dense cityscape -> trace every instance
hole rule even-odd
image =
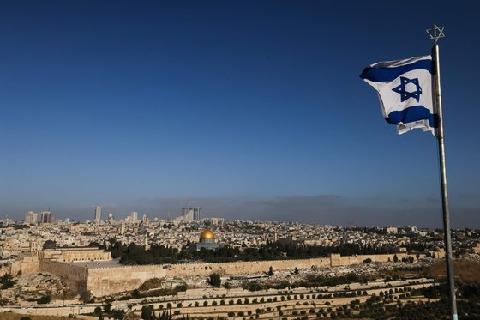
[[[478,17],[480,1],[347,1],[92,0],[0,0],[0,320],[386,320],[480,320],[480,141],[478,97]]]
[[[349,227],[305,224],[295,222],[227,220],[214,217],[204,218],[201,208],[183,208],[176,219],[163,219],[131,212],[125,219],[102,213],[102,208],[98,205],[93,211],[91,220],[77,222],[72,219],[57,220],[51,211],[27,212],[23,220],[4,219],[0,223],[1,272],[0,311],[6,315],[13,311],[32,316],[44,315],[70,317],[81,316],[103,319],[266,319],[359,318],[412,319],[436,310],[441,314],[446,295],[444,291],[443,248],[442,231],[414,226]],[[480,231],[468,229],[454,230],[455,255],[459,266],[459,290],[469,297],[460,306],[466,319],[474,319],[480,314],[468,300],[476,301],[478,291],[468,270],[480,263]]]

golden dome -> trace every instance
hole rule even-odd
[[[210,230],[206,229],[202,231],[200,235],[200,240],[213,239],[215,238],[215,236],[213,232]]]

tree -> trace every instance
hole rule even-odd
[[[219,274],[218,273],[214,273],[210,275],[208,281],[209,284],[214,287],[220,287],[221,283],[221,279]]]
[[[112,317],[116,320],[123,320],[125,315],[124,311],[120,310],[113,310],[112,313]]]
[[[83,301],[81,302],[88,303],[92,302],[93,298],[93,295],[91,291],[84,291],[86,292],[82,292],[81,295],[80,299]]]
[[[99,316],[102,312],[102,310],[100,306],[98,306],[94,308],[93,314],[97,316]]]
[[[6,289],[10,288],[14,286],[15,282],[13,279],[13,276],[9,274],[4,274],[4,275],[0,277],[0,284],[2,285],[1,287],[2,289]]]
[[[153,320],[155,319],[153,310],[153,306],[151,305],[143,305],[141,309],[141,318],[144,320]]]
[[[51,300],[51,296],[49,295],[45,295],[41,297],[37,300],[38,305],[39,304],[49,304]]]
[[[231,290],[231,283],[229,282],[225,282],[224,285],[225,289],[229,290],[230,288]]]
[[[274,274],[273,268],[274,267],[270,266],[267,274],[270,276],[273,276]]]
[[[57,244],[55,240],[46,240],[44,244],[43,243],[43,247],[44,251],[46,249],[56,249]]]

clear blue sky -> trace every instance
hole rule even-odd
[[[384,123],[375,92],[358,77],[368,63],[428,54],[431,47],[424,30],[433,23],[445,25],[447,37],[442,43],[442,71],[452,218],[455,225],[480,226],[480,172],[478,82],[479,67],[478,16],[480,5],[473,1],[440,2],[324,1],[4,1],[0,2],[0,215],[22,215],[26,210],[50,207],[60,216],[89,216],[92,207],[98,203],[120,216],[134,208],[152,215],[176,214],[181,205],[202,205],[207,215],[291,219],[324,223],[387,224],[391,223],[441,225],[436,142],[431,135],[417,131],[398,137],[393,126]]]

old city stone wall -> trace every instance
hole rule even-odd
[[[275,270],[292,270],[296,268],[302,269],[315,267],[322,268],[330,266],[330,258],[316,258],[312,259],[263,261],[249,262],[215,263],[196,263],[164,265],[128,266],[109,268],[97,268],[88,270],[87,290],[89,290],[96,296],[101,296],[136,289],[145,281],[153,278],[176,277],[207,276],[213,273],[218,273],[222,275],[232,275],[230,276],[249,274],[255,274],[268,271],[270,266]]]
[[[94,296],[102,296],[120,292],[132,290],[137,288],[146,281],[153,278],[163,278],[167,275],[163,265],[147,265],[145,266],[127,266],[108,268],[97,268],[88,270],[87,283],[87,290],[91,291]]]
[[[348,256],[343,257],[338,254],[333,254],[329,257],[306,259],[219,263],[196,263],[161,265],[127,266],[99,267],[89,268],[84,265],[55,261],[59,256],[59,252],[51,252],[46,255],[27,257],[13,263],[10,268],[10,273],[15,275],[19,273],[26,274],[42,271],[48,272],[58,276],[73,290],[80,293],[90,291],[96,296],[102,296],[138,288],[142,283],[152,278],[177,277],[189,277],[196,276],[205,277],[213,273],[230,276],[256,274],[268,271],[271,266],[275,271],[284,271],[297,269],[327,268],[333,266],[343,266],[363,263],[367,259],[381,263],[393,261],[395,254],[399,260],[406,257],[413,257],[415,261],[418,257],[404,252],[393,254]],[[72,250],[60,253],[62,260],[73,261],[84,260],[90,258],[97,260],[110,257],[110,253],[105,254],[98,252],[101,250]]]
[[[359,264],[363,263],[367,259],[371,259],[372,262],[383,263],[390,262],[394,262],[394,256],[398,256],[397,257],[400,262],[402,258],[413,257],[415,262],[417,259],[417,255],[409,254],[405,252],[400,252],[402,253],[390,254],[367,255],[349,256],[341,256],[338,254],[333,254],[329,257],[331,262],[330,266],[343,266],[348,265]],[[424,257],[423,253],[420,257]]]
[[[261,261],[243,262],[221,263],[200,263],[178,264],[171,265],[167,270],[167,276],[189,276],[194,275],[203,276],[207,276],[213,273],[218,273],[222,275],[231,275],[254,274],[265,272],[271,267],[275,270],[292,270],[296,268],[301,269],[306,269],[314,267],[321,268],[330,266],[330,258],[326,257],[322,258],[303,259],[293,260],[283,260]]]
[[[29,257],[25,257],[21,260],[16,261],[11,264],[9,273],[12,275],[22,274],[22,275],[38,273],[40,270],[39,260],[37,256],[27,256]]]
[[[67,286],[75,292],[81,293],[86,292],[87,286],[87,277],[88,269],[85,267],[77,265],[58,262],[43,260],[40,263],[40,270],[46,272],[53,274],[61,278],[65,282]]]
[[[405,253],[398,253],[394,254],[370,255],[364,255],[343,257],[335,253],[329,257],[321,258],[290,260],[257,261],[251,262],[213,263],[197,263],[162,265],[128,266],[109,268],[103,268],[89,269],[88,274],[87,289],[91,291],[95,296],[101,296],[136,289],[145,281],[152,278],[175,277],[208,276],[213,273],[217,273],[230,276],[241,275],[255,274],[267,272],[271,266],[275,271],[299,269],[324,268],[335,266],[343,266],[363,263],[368,258],[375,262],[381,263],[394,261],[394,256],[396,255],[399,260],[406,257],[413,257],[416,261],[418,256]]]

